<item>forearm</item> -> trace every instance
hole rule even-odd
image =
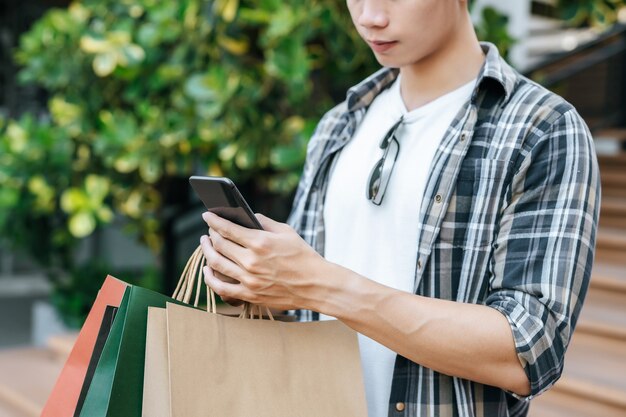
[[[461,303],[413,295],[380,285],[344,268],[330,264],[326,273],[334,275],[325,291],[318,293],[326,295],[313,303],[313,308],[338,318],[355,330],[375,340],[408,359],[439,372],[489,385],[497,386],[521,395],[528,395],[530,391],[529,382],[517,356],[510,327],[506,318],[499,312],[486,306]]]

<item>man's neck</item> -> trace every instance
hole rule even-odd
[[[471,33],[462,34],[448,43],[445,47],[428,56],[419,62],[400,68],[401,78],[401,94],[406,107],[410,111],[422,106],[460,87],[476,78],[484,62],[484,53],[471,28]]]

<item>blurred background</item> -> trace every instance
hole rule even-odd
[[[344,0],[182,0],[171,2],[152,0],[0,0],[0,417],[38,416],[106,274],[168,294],[205,228],[200,218],[201,206],[186,182],[190,174],[231,176],[255,210],[285,221],[303,164],[307,141],[323,112],[344,98],[346,89],[377,69],[373,55],[352,29]],[[572,101],[592,130],[601,165],[603,196],[597,255],[590,291],[567,357],[564,375],[553,390],[532,402],[531,416],[626,416],[626,0],[475,0],[471,9],[479,38],[495,43],[521,73]]]

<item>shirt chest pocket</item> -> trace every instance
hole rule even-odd
[[[448,208],[440,229],[439,242],[443,247],[452,247],[473,250],[484,250],[490,247],[497,231],[503,199],[511,164],[509,161],[490,159],[480,159],[470,158],[463,161]]]

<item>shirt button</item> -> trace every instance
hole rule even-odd
[[[395,407],[398,412],[401,412],[405,410],[405,404],[403,402],[400,402],[396,403]]]
[[[420,269],[421,271],[422,265],[421,260],[419,260],[418,259],[417,264],[418,269]]]
[[[464,133],[462,133],[460,137],[460,141],[462,142],[465,141],[466,137],[466,134]]]
[[[435,197],[435,201],[438,203],[441,203],[442,199],[442,196],[439,194],[438,193]]]

